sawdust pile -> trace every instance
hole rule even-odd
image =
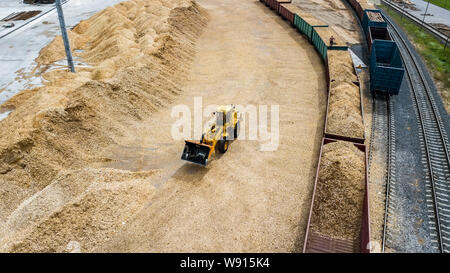
[[[353,83],[359,81],[354,69],[352,59],[348,51],[334,50],[329,50],[327,54],[330,83],[327,124],[327,133],[349,137],[360,138],[364,138],[364,127],[361,109],[360,88]]]
[[[327,24],[313,15],[308,12],[306,12],[302,9],[299,7],[297,7],[301,10],[296,13],[302,18],[302,19],[310,25],[313,26],[327,26]]]
[[[90,250],[100,243],[105,241],[123,225],[131,215],[135,214],[147,201],[154,194],[154,187],[146,181],[158,171],[134,173],[125,171],[111,170],[86,169],[79,171],[62,172],[53,183],[29,199],[27,206],[19,206],[8,219],[1,233],[6,240],[2,241],[2,246],[12,252],[59,252],[70,251],[67,247],[71,241],[77,242],[83,247],[82,251]],[[16,236],[5,236],[14,232]]]
[[[343,239],[355,241],[359,241],[365,185],[364,181],[365,177],[365,156],[363,152],[356,148],[353,144],[348,142],[338,141],[339,142],[329,143],[323,146],[319,175],[315,198],[311,225],[312,231],[337,239]]]
[[[50,69],[43,76],[47,81],[45,86],[21,92],[2,106],[16,108],[8,117],[0,122],[2,133],[0,137],[0,228],[1,251],[63,251],[69,240],[82,241],[87,247],[86,252],[96,242],[104,240],[114,228],[140,206],[152,193],[151,187],[131,178],[121,184],[120,174],[114,175],[117,180],[112,183],[97,182],[99,187],[87,187],[83,193],[76,191],[60,203],[50,201],[60,198],[58,194],[39,204],[40,210],[33,210],[34,199],[50,190],[53,184],[66,179],[64,173],[93,172],[89,167],[101,166],[111,160],[103,154],[103,150],[125,134],[129,125],[145,119],[162,107],[170,103],[181,91],[181,85],[195,53],[195,42],[208,22],[208,15],[195,2],[188,0],[164,1],[133,0],[110,7],[82,22],[70,32],[72,47],[77,50],[74,55],[91,66],[77,69],[76,75],[65,70]],[[64,50],[60,36],[42,50],[36,61],[41,69],[45,70],[64,57]],[[82,177],[70,180],[73,184],[92,182],[93,177],[84,181]],[[104,224],[96,225],[92,224],[94,218]],[[30,215],[24,214],[18,214],[19,211],[29,211]],[[136,179],[142,176],[137,173],[133,173]],[[14,238],[15,245],[8,244]]]
[[[350,54],[348,50],[327,50],[328,68],[330,81],[349,82],[354,82],[358,81],[358,79],[353,66],[353,61]]]
[[[439,30],[439,31],[443,32],[446,36],[450,36],[450,27],[445,24],[439,23],[432,23],[430,24]]]
[[[380,13],[376,12],[368,12],[370,11],[366,12],[367,15],[370,21],[383,22],[384,22],[384,20],[381,15]]]
[[[343,136],[357,138],[364,138],[364,125],[361,110],[360,90],[358,86],[352,83],[344,82],[331,82],[330,86],[326,130],[327,133]]]
[[[39,55],[35,61],[39,64],[44,64],[49,65],[53,63],[66,57],[65,55],[65,51],[62,39],[62,37],[58,36],[48,45],[41,50]],[[67,30],[68,33],[70,46],[72,50],[80,50],[86,42],[81,35],[79,35],[75,32],[70,31],[72,30]]]

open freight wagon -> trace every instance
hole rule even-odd
[[[362,20],[363,16],[363,10],[360,4],[357,0],[347,0],[351,6],[352,6],[356,13],[359,19]]]
[[[324,60],[326,62],[327,52],[329,50],[342,50],[347,51],[348,47],[340,40],[338,35],[329,27],[313,27],[311,37],[311,41]],[[329,45],[329,39],[332,35],[336,39],[333,45]]]
[[[368,42],[368,47],[370,55],[370,91],[392,95],[398,95],[403,80],[404,70],[400,52],[396,44],[392,39],[387,28],[387,23],[379,10],[373,9],[373,5],[369,4],[364,0],[347,0],[356,12],[360,20]]]
[[[338,34],[326,24],[320,20],[309,14],[301,11],[298,7],[293,4],[290,4],[291,1],[285,1],[281,0],[273,2],[272,0],[259,0],[265,2],[269,6],[270,6],[276,11],[285,19],[289,21],[299,32],[305,35],[314,46],[325,62],[326,62],[327,50],[347,50],[348,48],[346,44],[340,39]],[[333,46],[329,44],[329,40],[332,35],[335,38]]]
[[[282,17],[291,23],[291,25],[295,26],[295,16],[296,14],[300,14],[303,12],[298,7],[293,4],[289,3],[285,3],[280,5],[279,12]]]
[[[347,142],[344,142],[353,145],[362,152],[364,153],[364,188],[361,197],[363,201],[360,213],[359,222],[355,224],[360,227],[358,235],[351,239],[342,239],[331,236],[315,231],[313,227],[315,221],[317,221],[314,214],[314,208],[319,205],[316,199],[320,196],[319,177],[322,164],[322,156],[324,152],[324,146],[330,143],[337,142],[338,140],[323,138],[322,143],[313,192],[310,211],[305,238],[303,252],[306,253],[351,253],[355,252],[366,253],[370,253],[369,243],[370,241],[370,223],[369,206],[368,183],[367,166],[368,166],[366,145]],[[335,211],[336,214],[345,213],[344,211]],[[355,166],[348,166],[349,168],[353,168]]]
[[[291,3],[291,0],[263,0],[264,3],[268,6],[274,10],[278,13],[279,13],[280,5],[283,3]]]
[[[310,15],[304,14],[294,14],[294,25],[300,33],[304,34],[308,39],[314,46],[324,61],[326,62],[327,54],[327,50],[348,50],[348,47],[340,40],[338,35],[326,24]],[[335,36],[335,41],[334,45],[329,45],[328,41],[332,34],[334,38]]]
[[[371,51],[372,45],[374,40],[387,41],[392,41],[392,40],[388,31],[387,28],[383,27],[368,27],[367,37],[368,46],[369,54]]]
[[[328,25],[317,19],[316,19],[311,16],[307,17],[303,15],[303,18],[297,14],[294,14],[294,25],[299,32],[303,34],[307,37],[309,41],[311,41],[313,28],[316,27],[328,27]]]
[[[353,64],[349,51],[330,51],[326,63],[328,86],[328,93],[324,131],[324,136],[328,138],[364,144],[365,140],[364,109],[363,110],[362,93],[359,77]],[[347,57],[345,66],[339,66],[333,65],[333,58],[338,54]],[[342,98],[332,102],[332,95],[335,91],[337,96]],[[349,130],[348,125],[352,124],[352,130]],[[344,75],[345,79],[335,77]],[[333,118],[333,115],[337,115],[338,118]],[[341,100],[344,96],[345,100]],[[353,106],[358,104],[358,107]],[[340,58],[343,62],[342,57]]]
[[[367,34],[368,30],[369,27],[386,28],[387,28],[387,23],[382,16],[381,12],[378,10],[373,9],[369,9],[364,11],[363,19],[362,22],[362,26],[365,33]]]
[[[365,10],[373,10],[374,7],[373,4],[368,3],[366,0],[347,0],[352,7],[355,11],[357,15],[361,22],[363,21]]]
[[[363,15],[362,26],[367,38],[369,52],[370,52],[374,40],[381,40],[390,41],[392,40],[387,29],[387,23],[382,16],[381,12],[378,10],[365,10]]]
[[[399,50],[395,42],[389,41],[374,40],[372,46],[370,60],[370,88],[372,92],[379,92],[389,94],[398,94],[403,78],[405,72]]]

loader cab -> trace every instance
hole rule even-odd
[[[216,118],[216,122],[215,124],[219,125],[217,126],[221,126],[226,123],[225,122],[224,118],[225,116],[223,112],[217,111],[215,113]]]
[[[223,126],[231,122],[232,120],[232,112],[233,114],[232,107],[230,106],[220,106],[215,113],[216,117],[216,124],[219,126]]]

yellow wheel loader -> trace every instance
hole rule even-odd
[[[239,133],[239,116],[237,111],[233,105],[228,105],[224,106],[219,106],[213,114],[215,115],[215,120],[202,135],[200,142],[189,140],[185,140],[185,146],[182,155],[180,159],[204,166],[206,166],[210,160],[213,153],[217,150],[221,153],[225,153],[228,149],[230,142],[238,137]]]

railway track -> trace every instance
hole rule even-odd
[[[382,234],[382,243],[381,248],[382,252],[385,252],[386,244],[391,241],[389,235],[395,232],[395,229],[391,229],[388,227],[395,224],[395,217],[392,216],[396,206],[396,170],[395,123],[393,107],[393,100],[388,96],[374,94],[372,98],[373,105],[372,126],[372,132],[370,140],[369,163],[371,167],[373,159],[373,150],[381,150],[380,154],[384,154],[387,156],[379,160],[386,162],[387,169],[379,181],[380,185],[379,186],[385,193],[385,197],[384,220]],[[379,133],[376,137],[377,141],[375,141],[375,132],[384,132],[387,128],[387,134],[383,133]],[[369,173],[372,181],[372,176],[370,170],[373,168],[369,167]]]
[[[432,242],[435,247],[441,252],[450,252],[450,169],[448,141],[447,135],[439,112],[427,81],[424,76],[422,69],[409,45],[403,37],[396,25],[394,25],[390,19],[384,15],[393,40],[397,42],[405,67],[406,77],[414,102],[414,106],[417,114],[421,141],[422,159],[424,165],[426,189],[426,198]],[[392,193],[392,189],[387,188],[386,194],[386,211],[384,232],[383,239],[383,249],[389,217],[388,216],[389,198]]]

